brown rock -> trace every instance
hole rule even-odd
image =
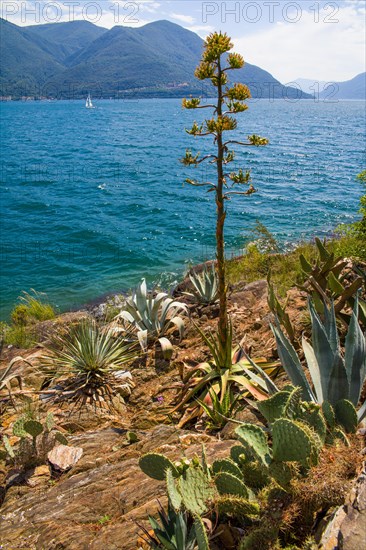
[[[319,550],[354,550],[366,547],[366,470],[359,477],[345,505],[338,508],[334,513],[322,536],[319,546]]]
[[[48,459],[51,464],[53,468],[59,471],[66,471],[73,467],[80,459],[83,453],[83,449],[79,447],[74,447],[60,444],[52,449],[48,454]]]
[[[152,450],[162,452],[174,460],[180,458],[184,451],[187,458],[201,453],[201,440],[193,441],[189,448],[184,450],[178,436],[190,433],[172,426],[158,426],[147,432],[138,432],[140,442],[116,452],[112,450],[126,435],[115,429],[86,433],[73,438],[73,443],[83,447],[84,453],[77,465],[60,479],[54,486],[38,491],[31,489],[21,496],[10,491],[6,494],[5,501],[0,511],[1,531],[1,542],[5,550],[25,549],[36,550],[43,548],[49,550],[59,548],[71,550],[85,548],[92,550],[135,550],[139,529],[134,522],[138,521],[147,527],[147,516],[156,512],[158,507],[157,499],[166,504],[164,483],[148,478],[139,468],[138,459],[141,454]],[[208,461],[227,456],[234,441],[219,441],[208,436],[206,445]],[[99,520],[107,514],[112,520],[101,526]],[[96,457],[100,457],[100,463],[96,464]]]

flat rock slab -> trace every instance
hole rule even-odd
[[[76,550],[135,550],[140,531],[135,521],[147,526],[147,516],[156,512],[158,498],[165,504],[165,483],[156,481],[146,476],[139,468],[138,461],[141,454],[152,450],[163,453],[175,460],[184,456],[190,457],[201,452],[201,443],[205,443],[209,461],[222,457],[227,457],[233,441],[219,441],[204,434],[195,434],[169,426],[160,425],[147,432],[138,432],[140,441],[132,445],[126,445],[126,435],[117,430],[102,430],[73,437],[72,443],[83,448],[84,452],[79,462],[54,485],[35,488],[23,487],[13,487],[7,492],[4,503],[0,510],[0,522],[1,544],[3,550],[61,550],[65,549]]]

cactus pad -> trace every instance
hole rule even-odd
[[[210,550],[209,542],[204,524],[202,520],[199,516],[196,516],[194,523],[194,528],[197,542],[198,550]]]
[[[299,387],[295,387],[289,395],[287,402],[285,407],[283,416],[293,419],[298,418],[301,414],[301,407],[302,389]]]
[[[335,413],[336,421],[349,433],[355,433],[358,423],[357,413],[355,408],[351,402],[347,400],[343,399],[338,401],[335,405]]]
[[[235,431],[240,441],[244,445],[244,450],[253,456],[253,458],[260,460],[265,465],[269,464],[271,460],[270,451],[268,446],[266,433],[258,426],[251,424],[243,424],[236,429]]]
[[[139,465],[142,471],[147,475],[152,478],[160,481],[164,480],[166,475],[166,471],[170,468],[174,477],[177,477],[179,475],[177,470],[173,463],[169,459],[163,455],[156,453],[148,453],[141,457],[139,461]]]
[[[327,432],[326,422],[321,409],[317,404],[313,407],[308,407],[301,415],[300,419],[307,423],[317,434],[321,440],[324,445]]]
[[[244,481],[246,485],[255,489],[259,489],[265,486],[270,480],[268,467],[263,465],[263,463],[258,461],[252,461],[246,463],[241,466],[242,470]]]
[[[315,458],[313,455],[313,451],[316,444],[316,440],[311,430],[303,423],[287,419],[280,419],[275,421],[272,427],[273,447],[273,458],[277,461],[296,461],[306,466],[310,463],[314,463]]]
[[[224,515],[242,520],[247,517],[250,516],[258,515],[260,511],[260,507],[257,503],[240,497],[232,496],[220,496],[217,500],[218,511],[220,515]]]
[[[333,429],[335,426],[335,414],[334,410],[332,406],[328,401],[324,401],[322,404],[322,411],[325,418],[326,422],[330,429]]]
[[[241,445],[234,445],[230,450],[230,454],[231,458],[237,465],[241,466],[242,464],[246,462],[246,458],[244,447]]]
[[[258,402],[257,405],[258,409],[270,424],[282,416],[290,395],[290,392],[280,391],[267,399]]]
[[[282,488],[286,489],[291,481],[297,474],[297,470],[295,464],[289,464],[284,462],[280,462],[272,461],[270,468],[270,473],[273,478]]]
[[[24,422],[24,430],[30,435],[34,438],[35,438],[43,432],[43,427],[41,423],[37,421],[31,420]]]
[[[235,495],[247,499],[249,498],[249,491],[245,484],[244,484],[242,480],[230,473],[224,472],[220,472],[215,478],[215,483],[219,493],[222,495]]]
[[[167,491],[169,499],[169,501],[177,513],[180,510],[182,502],[182,498],[177,488],[171,469],[169,468],[167,471],[166,475]]]
[[[230,473],[235,476],[239,478],[243,477],[242,476],[242,471],[234,461],[230,459],[219,459],[221,460],[216,460],[212,465],[212,470],[213,474],[217,474],[221,472],[225,472]]]
[[[21,417],[17,419],[13,426],[13,435],[20,438],[23,438],[27,436],[27,433],[24,429],[25,418],[23,417]]]
[[[68,445],[68,441],[66,437],[61,432],[57,431],[53,434],[55,435],[55,439],[60,443],[64,445]]]
[[[189,467],[182,478],[181,476],[178,482],[179,491],[182,497],[182,500],[185,508],[193,514],[201,515],[207,512],[208,507],[207,506],[208,501],[213,500],[216,495],[216,491],[214,487],[210,482],[208,478],[200,467]]]

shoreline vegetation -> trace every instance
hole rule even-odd
[[[245,254],[226,260],[226,268],[229,287],[238,283],[247,284],[266,278],[271,271],[271,279],[280,298],[285,298],[287,292],[297,284],[302,283],[303,274],[299,259],[302,254],[310,264],[316,259],[317,251],[315,240],[293,243],[289,249],[282,250],[281,246],[263,224],[257,222],[256,228],[253,232],[253,240],[245,247]],[[133,290],[125,288],[127,290],[104,293],[85,303],[71,308],[65,308],[61,311],[49,302],[46,294],[30,289],[29,293],[24,291],[14,306],[9,319],[0,321],[0,338],[3,338],[3,345],[12,345],[16,347],[31,346],[34,342],[26,327],[29,322],[34,329],[34,322],[52,319],[59,315],[86,311],[91,313],[99,319],[111,320],[122,306],[126,298]],[[362,262],[366,262],[366,243],[357,234],[353,233],[351,227],[361,222],[356,222],[350,226],[345,225],[338,228],[332,238],[324,239],[328,249],[337,256],[348,257],[357,257]],[[206,262],[191,266],[182,276],[182,280],[176,285],[169,289],[158,287],[154,290],[170,293],[174,296],[189,285],[189,274],[195,272],[200,273],[207,266],[215,264],[215,260],[207,260]],[[25,311],[27,298],[37,305],[39,311],[35,314],[31,311],[28,317]],[[23,315],[24,319],[16,320]]]

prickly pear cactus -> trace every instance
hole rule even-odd
[[[177,513],[180,509],[182,504],[182,497],[177,487],[177,485],[172,473],[170,467],[167,471],[166,475],[167,491],[170,503]]]
[[[322,406],[321,404],[323,414],[325,419],[328,426],[331,430],[334,429],[336,422],[335,413],[333,408],[331,404],[327,401],[323,401]]]
[[[35,438],[43,432],[43,426],[40,422],[33,420],[29,420],[25,422],[24,423],[24,430],[30,435],[34,438]]]
[[[353,404],[347,400],[343,399],[338,401],[335,405],[335,414],[336,422],[342,426],[348,433],[353,433],[356,431],[358,423],[357,413],[355,408]]]
[[[297,476],[298,472],[298,467],[297,469],[294,463],[279,462],[273,461],[270,466],[270,473],[272,477],[280,486],[286,490],[288,488],[291,481],[293,479]]]
[[[299,387],[295,387],[290,393],[288,399],[284,408],[283,414],[282,416],[292,419],[298,419],[301,415],[301,407],[302,389]]]
[[[271,455],[267,440],[267,435],[260,427],[252,424],[243,424],[235,430],[239,440],[242,444],[244,448],[244,453],[246,453],[254,459],[261,461],[264,465],[268,465],[271,460]]]
[[[191,467],[178,479],[178,488],[181,495],[183,504],[187,510],[193,514],[202,515],[208,511],[208,502],[214,499],[217,494],[217,492],[215,488],[203,471],[201,467]]]
[[[167,470],[171,469],[173,476],[176,478],[179,474],[175,466],[168,458],[161,454],[155,453],[148,453],[141,457],[139,461],[139,465],[141,469],[145,474],[154,479],[161,481],[165,479]]]
[[[238,465],[232,460],[230,459],[221,459],[214,461],[212,465],[212,473],[216,475],[217,474],[221,472],[226,472],[231,474],[239,478],[243,477],[242,476],[242,472]]]
[[[55,432],[53,432],[56,440],[57,441],[63,445],[68,445],[68,441],[66,437],[61,432],[57,431]]]
[[[215,478],[215,484],[218,490],[221,495],[233,495],[244,498],[249,499],[249,491],[248,489],[241,479],[230,473],[224,472],[220,472]]]
[[[209,543],[206,531],[204,524],[202,520],[199,516],[196,516],[194,523],[194,526],[196,537],[197,542],[198,550],[210,550]]]
[[[45,423],[47,431],[49,432],[54,428],[55,424],[54,417],[52,413],[48,413],[46,419]]]
[[[222,495],[216,501],[218,509],[219,515],[223,515],[234,518],[241,519],[258,515],[260,511],[260,507],[258,503],[247,499],[235,496]]]
[[[263,465],[263,463],[258,461],[249,461],[242,464],[241,467],[244,483],[248,486],[254,489],[260,489],[269,483],[270,479],[270,469],[271,465],[268,467]]]
[[[285,391],[280,391],[267,399],[258,402],[257,405],[258,409],[265,418],[270,423],[274,422],[276,419],[282,417],[291,392]]]
[[[297,419],[304,422],[314,429],[317,434],[321,440],[324,445],[327,433],[327,428],[326,421],[323,414],[320,406],[314,403],[307,403],[303,402],[303,409],[301,413]]]
[[[12,429],[14,437],[15,436],[21,438],[27,437],[27,433],[24,428],[24,424],[26,420],[24,417],[19,417],[15,422]]]
[[[300,422],[287,419],[277,419],[272,426],[272,434],[273,442],[272,447],[274,460],[279,461],[294,461],[298,462],[304,466],[308,466],[316,464],[321,447],[321,443],[314,432],[306,425]]]
[[[230,450],[230,455],[232,460],[241,468],[242,464],[247,462],[247,456],[246,458],[244,447],[241,445],[234,445]]]

